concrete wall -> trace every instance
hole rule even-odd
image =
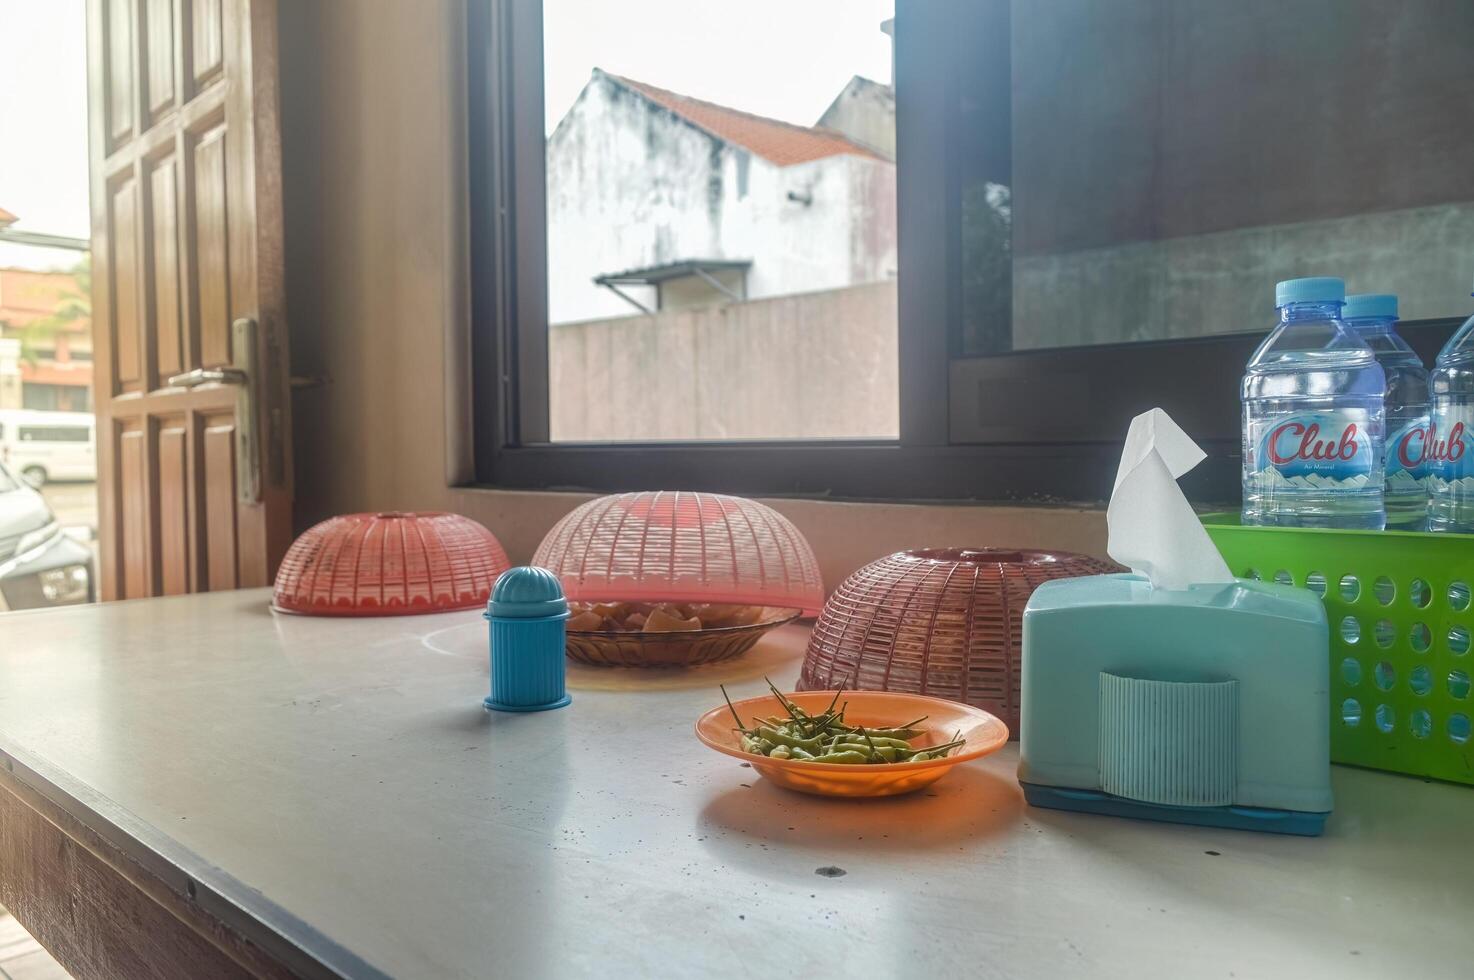
[[[894,281],[698,309],[553,326],[549,336],[551,434],[558,441],[865,437],[896,438],[898,433],[897,323],[896,288]]]
[[[1474,269],[1474,204],[1449,204],[1300,223],[1250,228],[1047,255],[1014,256],[1013,346],[1018,349],[1268,331],[1275,321],[1273,283],[1296,276],[1335,275],[1345,277],[1349,292],[1398,293],[1404,320],[1462,315],[1470,311],[1469,285]]]
[[[329,375],[330,384],[298,392],[293,406],[298,529],[336,513],[383,509],[449,509],[468,515],[494,530],[514,561],[526,561],[553,522],[589,496],[575,493],[531,493],[453,488],[450,482],[466,479],[469,412],[464,400],[469,265],[465,224],[464,4],[456,0],[334,2],[302,0],[281,5],[283,140],[287,227],[286,254],[293,373]],[[1055,548],[1103,554],[1104,512],[1069,508],[869,504],[800,500],[770,500],[810,538],[829,586],[868,560],[901,548],[949,544]]]
[[[547,142],[547,178],[550,321],[557,323],[625,315],[631,309],[625,301],[592,281],[595,276],[689,259],[751,259],[746,288],[749,298],[813,291],[884,279],[894,272],[896,239],[894,164],[844,154],[784,168],[710,135],[602,73],[596,73]],[[656,305],[654,288],[620,287],[653,309]]]

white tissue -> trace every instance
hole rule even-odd
[[[1232,582],[1234,577],[1175,481],[1205,459],[1205,453],[1158,407],[1132,419],[1108,508],[1108,555],[1149,579],[1155,588],[1182,589],[1192,584]]]

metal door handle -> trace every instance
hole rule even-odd
[[[197,368],[183,373],[171,376],[167,380],[167,385],[174,387],[183,387],[190,388],[210,382],[226,384],[245,385],[249,383],[249,377],[245,371],[234,368],[219,368],[213,369]]]
[[[256,416],[258,387],[257,322],[252,318],[239,318],[232,323],[232,366],[219,368],[198,368],[168,377],[167,384],[172,387],[192,388],[209,383],[238,386],[235,396],[235,467],[238,501],[252,506],[261,500],[261,453],[259,447],[259,428]]]

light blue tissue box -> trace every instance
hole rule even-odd
[[[1141,575],[1119,574],[1050,581],[1035,590],[1024,612],[1019,780],[1030,804],[1122,816],[1308,835],[1320,834],[1332,804],[1329,767],[1328,627],[1323,603],[1310,591],[1248,580],[1176,590],[1156,589]]]

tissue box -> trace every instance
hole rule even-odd
[[[1333,803],[1330,783],[1326,612],[1309,591],[1245,580],[1171,590],[1153,587],[1142,575],[1120,574],[1052,581],[1039,586],[1025,608],[1023,630],[1022,709],[1019,779],[1032,805],[1148,819],[1306,835],[1319,835]]]

